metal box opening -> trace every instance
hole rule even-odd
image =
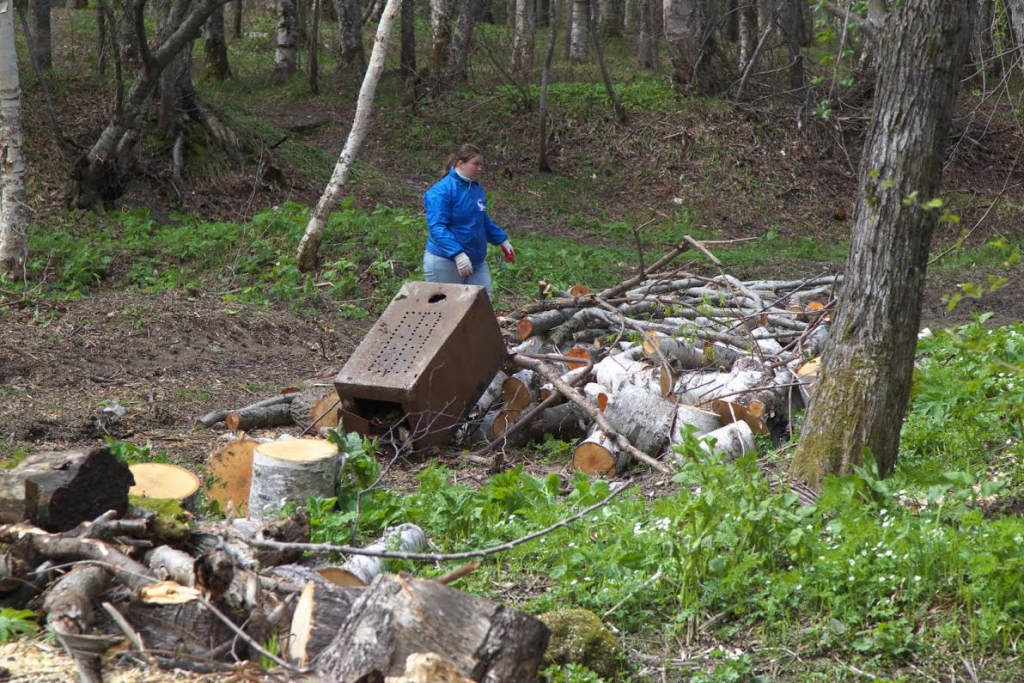
[[[483,287],[420,282],[406,283],[371,329],[335,379],[335,386],[342,403],[342,425],[344,429],[369,436],[380,436],[399,426],[407,428],[415,449],[447,443],[466,410],[476,402],[507,357],[507,352],[490,302]]]

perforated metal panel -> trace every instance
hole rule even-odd
[[[508,355],[486,292],[482,287],[418,282],[412,282],[405,285],[371,329],[335,379],[336,388],[345,408],[342,412],[343,426],[348,431],[378,434],[400,424],[410,431],[416,447],[446,443],[466,409],[476,401]]]
[[[432,343],[431,336],[439,327],[442,321],[442,314],[436,311],[406,311],[402,315],[395,328],[383,339],[379,348],[375,349],[365,373],[364,380],[370,380],[374,375],[382,377],[393,374],[404,375],[411,373],[414,369],[414,364],[409,360],[421,357]]]

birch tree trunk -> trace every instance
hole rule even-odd
[[[589,0],[573,0],[571,17],[570,60],[578,62],[585,62],[588,58],[588,32]]]
[[[449,78],[451,82],[465,82],[468,78],[468,70],[469,54],[473,32],[477,18],[480,13],[480,0],[461,0],[459,12],[456,22],[455,32],[452,39],[449,66]]]
[[[0,0],[0,276],[14,278],[22,276],[27,254],[27,218],[24,158],[20,100],[21,96],[15,40],[14,17],[15,8],[14,0]]]
[[[342,188],[347,181],[349,173],[367,131],[375,91],[383,69],[392,27],[402,0],[387,0],[377,31],[371,56],[358,97],[353,125],[330,180],[311,217],[297,251],[297,266],[303,272],[309,272],[315,269],[324,232],[330,213],[337,204]]]
[[[938,217],[938,208],[928,204],[937,198],[948,133],[963,63],[969,47],[975,2],[955,0],[919,0],[899,7],[887,18],[879,44],[881,49],[875,107],[860,165],[860,193],[855,210],[855,223],[835,320],[823,357],[823,365],[789,474],[818,489],[826,475],[845,473],[861,461],[865,448],[874,456],[883,477],[894,471],[901,425],[909,395],[930,240]]]
[[[534,55],[536,20],[535,9],[535,0],[516,0],[513,40],[513,68],[515,73],[524,77],[530,77],[533,65]]]
[[[289,76],[297,71],[298,36],[298,16],[296,0],[275,0],[275,11],[277,18],[277,27],[275,39],[274,73],[284,76]]]
[[[452,39],[452,26],[453,0],[430,0],[430,15],[432,43],[430,53],[430,66],[432,73],[439,77],[447,73],[450,55],[450,50]]]

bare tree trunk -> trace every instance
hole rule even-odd
[[[653,70],[658,70],[660,66],[658,43],[660,32],[655,23],[655,13],[660,12],[662,6],[660,0],[637,0],[638,16],[637,24],[638,28],[637,54],[639,63],[642,67]]]
[[[739,71],[745,72],[751,64],[755,54],[756,47],[759,37],[756,4],[753,0],[740,0],[740,4],[737,9],[738,13],[739,60]]]
[[[671,79],[674,87],[680,90],[693,92],[700,95],[714,95],[720,92],[724,84],[723,66],[717,45],[714,28],[709,19],[705,4],[702,0],[664,0],[664,30],[672,63]]]
[[[618,123],[622,124],[626,122],[626,113],[624,108],[616,94],[608,71],[605,64],[594,20],[592,6],[588,15],[588,28],[593,41],[595,53],[604,84],[615,115]]]
[[[321,0],[313,0],[312,13],[312,22],[311,33],[309,43],[309,82],[311,93],[315,95],[319,94],[319,22],[321,11]]]
[[[134,3],[124,5],[123,11],[117,13],[117,26],[120,39],[120,54],[113,57],[120,60],[122,65],[133,68],[139,66],[140,52],[136,28],[133,22],[133,9]]]
[[[472,36],[480,10],[480,0],[460,0],[460,8],[452,41],[449,66],[449,79],[453,82],[465,82],[468,78],[469,54],[472,42]]]
[[[32,29],[32,45],[40,68],[45,69],[52,68],[51,12],[50,0],[31,0],[29,7]]]
[[[515,13],[515,22],[513,37],[513,69],[515,73],[525,78],[529,77],[532,71],[534,54],[536,22],[535,11],[535,0],[516,0]]]
[[[9,2],[0,7],[0,161],[0,257],[0,276],[12,278],[22,277],[27,255],[27,228],[28,216],[26,204],[25,165],[21,119],[21,96],[15,40],[14,19],[15,3]]]
[[[547,100],[548,78],[555,50],[558,30],[557,19],[557,2],[553,1],[550,6],[549,28],[550,30],[549,43],[541,73],[539,92],[539,152],[538,167],[541,172],[548,173],[552,171],[548,158],[548,134],[547,121],[548,115]]]
[[[243,26],[244,0],[232,0],[233,13],[232,16],[233,36],[236,38],[242,38]]]
[[[847,473],[861,461],[865,449],[874,456],[881,476],[891,474],[896,463],[902,419],[908,402],[930,240],[938,218],[937,200],[949,127],[972,31],[975,3],[958,0],[921,0],[898,7],[887,19],[883,31],[875,107],[861,161],[859,195],[844,283],[816,388],[791,468],[791,476],[819,489],[826,475]]]
[[[280,75],[289,76],[297,71],[298,33],[298,20],[296,0],[275,0],[275,10],[277,18],[277,26],[275,41],[274,72]]]
[[[338,47],[338,73],[344,80],[353,80],[366,70],[366,59],[362,41],[361,28],[360,6],[358,0],[335,0],[335,5],[338,17],[339,42]]]
[[[347,181],[348,175],[366,133],[376,87],[383,69],[392,27],[400,5],[400,0],[388,0],[379,23],[372,53],[359,95],[353,125],[330,180],[311,217],[297,251],[297,266],[303,272],[310,272],[316,268],[319,249],[330,213],[337,204],[342,188]]]
[[[784,0],[780,8],[780,14],[778,18],[788,50],[790,62],[788,71],[789,75],[789,86],[791,90],[798,90],[804,87],[804,60],[801,47],[804,33],[804,21],[802,11],[803,0]]]
[[[574,23],[573,17],[576,11],[574,11],[576,0],[564,0],[566,6],[564,27],[565,33],[565,38],[564,57],[567,61],[571,60],[572,50],[572,34]]]
[[[204,25],[203,35],[204,75],[217,81],[222,81],[232,76],[228,59],[227,44],[225,37],[224,6],[219,6]]]
[[[431,37],[432,41],[429,60],[431,72],[438,79],[448,72],[452,34],[452,26],[453,0],[430,0]]]
[[[596,23],[598,31],[601,35],[608,36],[622,36],[624,29],[624,0],[597,0],[596,17]]]
[[[135,156],[139,138],[138,128],[161,81],[163,73],[184,49],[191,50],[191,44],[199,36],[203,22],[226,0],[176,0],[172,6],[173,19],[166,21],[166,31],[161,32],[154,50],[148,45],[143,18],[145,0],[137,0],[126,8],[126,20],[134,29],[136,42],[143,66],[125,95],[118,97],[114,116],[85,156],[76,163],[72,176],[72,193],[69,203],[72,208],[102,209],[105,201],[116,199],[124,192]],[[180,100],[190,105],[189,112],[198,116],[209,131],[234,158],[238,159],[238,153],[231,136],[198,100],[191,89],[191,71],[188,71],[188,89]]]
[[[975,32],[972,47],[973,60],[980,64],[979,75],[983,81],[988,75],[997,75],[999,62],[995,54],[993,25],[995,6],[994,0],[979,0]]]
[[[573,0],[573,10],[571,16],[571,32],[569,56],[571,61],[584,62],[588,60],[588,20],[590,9],[590,0]]]

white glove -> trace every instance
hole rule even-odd
[[[473,274],[473,268],[470,260],[465,253],[460,253],[455,256],[454,260],[460,276],[464,278]]]

